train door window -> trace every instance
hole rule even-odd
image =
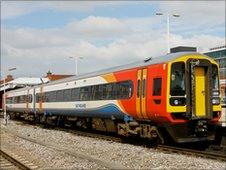
[[[143,79],[142,86],[142,97],[145,97],[146,91],[146,79]]]
[[[141,80],[138,80],[137,89],[137,98],[141,97],[140,96],[140,88]]]
[[[162,82],[162,78],[154,78],[153,81],[154,86],[153,87],[153,96],[161,96]]]
[[[57,102],[59,102],[63,101],[63,92],[64,91],[60,90],[56,92],[56,96]]]
[[[178,62],[173,64],[172,63],[171,72],[171,77],[170,94],[172,96],[185,96],[185,66],[184,62]]]
[[[32,95],[30,93],[28,96],[28,102],[31,103],[32,103]]]

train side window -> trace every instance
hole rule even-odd
[[[95,85],[93,91],[93,100],[100,100],[102,91],[100,91],[101,87],[100,89],[100,85]]]
[[[80,100],[83,101],[89,101],[90,100],[91,92],[91,86],[86,86],[88,87],[82,87],[80,90]]]
[[[154,86],[153,87],[153,96],[161,96],[162,82],[162,78],[154,78],[153,81]]]
[[[65,89],[67,90],[63,90],[63,101],[71,101],[71,89]]]
[[[6,104],[12,104],[12,97],[8,97],[10,98],[6,98]]]
[[[49,93],[49,102],[56,102],[56,91],[52,91],[50,92]]]
[[[118,87],[118,91],[117,95],[118,93],[117,98],[119,99],[123,99],[130,98],[132,94],[132,82],[130,81],[123,81],[125,82],[121,82],[117,83]]]
[[[63,92],[64,91],[60,90],[56,92],[56,98],[57,102],[59,102],[63,101]]]
[[[72,101],[79,101],[80,92],[80,88],[75,88],[73,89],[72,90],[72,97],[71,95]]]

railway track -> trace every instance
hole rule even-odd
[[[217,153],[209,151],[202,151],[191,149],[184,148],[171,146],[161,145],[157,145],[159,146],[155,149],[165,152],[169,152],[182,154],[187,155],[193,156],[206,158],[211,159],[219,160],[224,161],[226,161],[226,155],[222,153]]]
[[[11,156],[2,150],[0,150],[0,169],[2,170],[7,169],[11,169],[26,170],[30,170],[30,168],[26,165],[20,161]]]
[[[206,151],[202,151],[193,149],[189,149],[182,147],[171,146],[165,145],[158,145],[156,148],[156,150],[170,153],[177,153],[192,156],[201,157],[209,159],[213,159],[217,160],[226,161],[226,154],[219,152],[214,152],[210,150]],[[142,145],[146,147],[147,147],[147,145],[143,143],[137,143],[133,140],[129,141],[131,140],[125,139],[125,140],[119,137],[110,135],[97,133],[84,131],[78,130],[74,130],[66,128],[57,128],[59,127],[53,129],[58,130],[59,130],[72,133],[73,134],[88,137],[94,138],[111,141],[116,142],[126,142],[131,144],[138,145]],[[18,122],[20,122],[19,120]],[[132,143],[130,142],[132,141]]]
[[[165,145],[159,145],[155,148],[159,151],[169,152],[172,153],[176,153],[193,156],[200,157],[217,160],[226,161],[226,153],[224,152],[218,151],[220,152],[214,152],[214,150],[209,150],[203,151],[195,149],[190,149],[182,147],[171,146]],[[92,132],[88,132],[84,131],[66,129],[60,128],[55,128],[58,130],[69,132],[78,135],[88,137],[96,138],[110,141],[117,142],[125,142],[136,145],[142,145],[146,147],[148,146],[144,143],[141,144],[141,143],[134,142],[134,138],[133,140],[126,139],[123,139],[119,137],[109,135],[105,134],[96,133]],[[151,146],[149,145],[148,145],[149,147]]]
[[[45,142],[41,140],[37,140],[21,135],[17,134],[13,132],[10,132],[4,128],[2,130],[21,139],[28,141],[32,143],[40,145],[54,150],[68,154],[68,155],[76,157],[82,159],[87,160],[91,162],[94,162],[98,164],[103,166],[104,167],[111,169],[128,169],[122,165],[113,163],[114,162],[108,162],[100,159],[93,156],[87,155],[83,153],[77,152],[72,150],[71,148],[61,147],[52,143]]]

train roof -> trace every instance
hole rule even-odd
[[[45,85],[51,85],[65,82],[70,81],[77,80],[85,78],[87,78],[95,76],[102,75],[118,71],[128,70],[129,69],[139,67],[146,66],[154,64],[165,63],[172,61],[183,56],[184,55],[193,55],[191,54],[198,55],[196,54],[202,55],[204,55],[196,52],[178,52],[176,53],[171,53],[163,56],[155,57],[151,57],[144,60],[139,61],[124,65],[120,66],[118,66],[102,70],[97,71],[90,73],[82,74],[84,75],[73,76],[66,78],[54,81],[47,84]],[[210,57],[206,56],[207,57],[211,59]]]
[[[26,87],[22,89],[14,90],[17,91],[29,89],[34,87],[47,86],[62,83],[70,81],[72,81],[87,78],[110,73],[117,71],[121,71],[126,70],[133,68],[145,66],[154,64],[165,63],[172,61],[185,55],[204,55],[196,52],[178,52],[176,53],[171,53],[163,56],[155,57],[151,57],[147,59],[129,64],[124,65],[98,71],[90,73],[82,74],[84,75],[73,76],[65,78],[44,84],[31,87]],[[207,57],[210,59],[211,59],[210,57],[206,56]]]

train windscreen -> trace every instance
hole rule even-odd
[[[171,67],[171,72],[170,89],[170,104],[173,106],[182,106],[186,104],[186,100],[185,93],[186,95],[185,86],[185,63],[183,62],[176,62],[178,63],[173,63]]]

